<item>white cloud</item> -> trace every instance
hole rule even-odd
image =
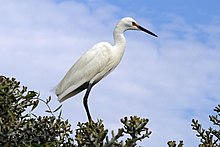
[[[219,38],[220,28],[217,21],[212,22],[205,24],[191,25],[185,21],[182,17],[173,15],[168,17],[169,21],[158,26],[154,26],[142,18],[136,18],[144,26],[148,26],[160,37],[154,38],[141,32],[126,32],[127,42],[127,49],[121,64],[111,75],[95,86],[89,99],[89,103],[94,119],[99,118],[104,119],[106,126],[114,129],[119,126],[119,118],[124,116],[135,115],[150,118],[149,126],[153,133],[149,140],[144,141],[141,145],[158,146],[164,146],[169,139],[184,139],[186,146],[196,146],[197,140],[194,133],[190,127],[191,118],[196,118],[200,119],[207,125],[208,116],[216,104],[220,94],[219,90],[220,84],[220,49]],[[15,76],[26,85],[35,90],[40,91],[43,96],[47,96],[51,94],[49,90],[55,86],[77,58],[97,41],[112,40],[112,31],[118,18],[116,13],[122,11],[118,7],[103,3],[96,3],[96,5],[79,3],[71,1],[67,1],[56,3],[53,1],[33,1],[6,1],[2,2],[0,12],[1,21],[0,32],[0,63],[1,74],[8,76]],[[86,117],[82,103],[83,93],[65,102],[63,109],[64,117],[69,119],[73,123],[73,129],[78,121],[86,121]],[[59,104],[54,100],[53,104],[55,108]]]

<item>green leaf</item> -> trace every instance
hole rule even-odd
[[[53,112],[49,110],[45,110],[45,112],[50,113],[51,113]]]
[[[58,119],[60,119],[61,118],[62,110],[61,108],[60,114],[59,112]]]
[[[37,117],[38,116],[33,113],[30,114],[33,115],[36,119]]]
[[[46,98],[46,104],[48,104],[51,100],[51,96],[49,96],[47,100]]]
[[[59,110],[62,106],[61,104],[60,106],[53,111],[53,113],[54,113]]]
[[[33,91],[29,91],[27,95],[23,97],[27,99],[35,97],[37,94],[37,93]]]
[[[32,111],[38,106],[39,102],[39,100],[36,101],[35,100],[31,110]]]
[[[13,125],[15,121],[14,120],[14,114],[9,108],[8,112],[11,118],[12,122]]]
[[[2,85],[4,86],[0,86],[0,90],[3,89],[7,88],[9,86],[5,85]]]

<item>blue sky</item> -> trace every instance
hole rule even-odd
[[[149,128],[153,133],[150,138],[138,144],[144,146],[165,146],[168,140],[184,140],[185,146],[197,146],[199,141],[190,127],[192,118],[199,119],[206,128],[210,126],[208,115],[213,114],[213,109],[219,102],[220,94],[220,11],[218,7],[220,2],[216,0],[208,1],[142,1],[105,1],[97,0],[85,1],[33,0],[10,1],[1,0],[0,5],[0,71],[2,75],[16,78],[31,89],[40,92],[42,97],[53,96],[52,105],[55,109],[58,105],[57,98],[52,91],[68,70],[81,55],[99,41],[113,42],[112,32],[116,23],[123,17],[130,16],[143,26],[156,33],[159,37],[155,38],[142,32],[132,31],[125,32],[127,47],[121,63],[111,74],[93,88],[89,100],[90,110],[94,119],[103,119],[106,127],[110,129],[121,127],[119,119],[125,116],[136,115],[150,119]],[[63,103],[63,117],[70,120],[74,129],[78,121],[82,122],[87,120],[82,103],[83,92]],[[40,110],[36,113],[43,114]]]

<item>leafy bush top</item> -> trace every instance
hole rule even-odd
[[[0,146],[26,146],[33,145],[31,146],[42,144],[40,145],[45,145],[52,144],[55,146],[68,146],[73,144],[73,140],[70,136],[72,133],[71,126],[67,120],[65,121],[61,119],[61,117],[56,118],[54,115],[48,116],[37,116],[31,112],[38,106],[40,100],[38,93],[33,91],[28,91],[26,87],[20,88],[20,82],[16,82],[15,78],[10,79],[0,75]],[[50,98],[44,103],[49,104]],[[52,114],[54,113],[49,110],[46,110]]]
[[[146,138],[148,138],[151,133],[146,126],[149,120],[144,118],[136,117],[138,116],[124,117],[121,121],[123,127],[118,129],[117,133],[111,132],[111,137],[108,136],[108,130],[104,128],[103,121],[99,119],[96,123],[92,121],[83,123],[78,123],[76,131],[75,139],[73,139],[73,131],[71,130],[71,126],[69,122],[61,117],[61,109],[62,105],[58,106],[55,110],[52,110],[49,105],[51,97],[45,100],[41,99],[36,91],[30,91],[24,86],[20,87],[20,82],[17,82],[14,77],[10,79],[0,75],[0,146],[6,147],[17,146],[40,146],[53,147],[57,146],[68,147],[78,147],[76,146],[85,147],[132,147],[137,145],[137,141],[141,141]],[[193,119],[191,125],[193,130],[197,132],[196,136],[200,138],[200,147],[220,147],[220,130],[218,129],[220,126],[220,104],[213,110],[218,114],[216,115],[208,116],[216,129],[212,127],[206,130],[202,126],[198,120]],[[50,114],[47,116],[36,116],[33,112],[38,106],[40,101],[42,102],[47,106],[48,110],[45,111]],[[176,141],[168,141],[167,145],[170,147],[183,147],[183,142],[181,140],[177,146]],[[123,141],[118,139],[127,134],[127,138]],[[54,114],[58,112],[58,117]]]

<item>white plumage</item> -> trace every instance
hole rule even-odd
[[[60,102],[64,101],[64,100],[77,94],[83,90],[88,87],[82,88],[77,90],[79,87],[88,82],[92,84],[92,83],[96,83],[100,80],[106,75],[118,64],[116,60],[115,60],[111,50],[110,51],[111,45],[108,43],[103,42],[96,44],[93,48],[87,51],[71,68],[57,87],[56,92],[58,96]]]
[[[113,33],[114,37],[114,43],[113,47],[109,42],[101,42],[96,44],[78,59],[77,61],[70,69],[61,81],[56,88],[56,95],[58,96],[58,100],[61,102],[73,96],[86,89],[88,89],[84,97],[84,106],[86,110],[87,114],[89,120],[92,120],[89,111],[87,103],[88,96],[90,91],[92,87],[104,77],[110,73],[120,62],[124,52],[126,46],[126,42],[125,38],[123,34],[125,30],[141,30],[156,37],[158,36],[137,24],[135,20],[129,17],[125,17],[119,21],[115,28]]]

